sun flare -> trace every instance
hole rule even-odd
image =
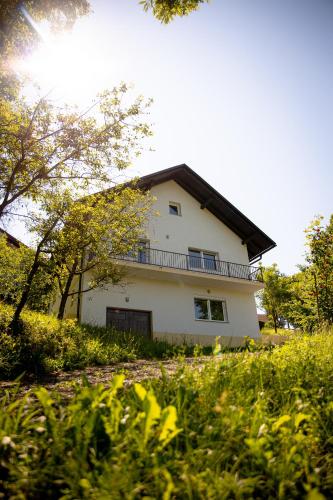
[[[52,91],[56,95],[69,101],[79,102],[101,90],[110,80],[108,73],[109,69],[102,58],[98,58],[98,53],[91,37],[69,33],[43,36],[43,40],[35,51],[25,58],[15,61],[13,65],[16,71],[26,76],[44,92]]]

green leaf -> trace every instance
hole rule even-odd
[[[110,387],[112,394],[115,394],[119,389],[123,388],[125,377],[125,375],[123,374],[118,374],[113,377]]]
[[[80,478],[79,485],[84,489],[90,489],[91,487],[91,485],[88,479],[84,478],[82,478],[81,480]]]
[[[135,383],[134,386],[135,391],[137,395],[140,399],[142,401],[144,400],[147,394],[147,392],[141,384],[137,383]]]
[[[155,395],[151,393],[147,393],[144,402],[144,408],[146,416],[145,427],[145,433],[144,440],[146,443],[150,435],[151,430],[153,426],[160,417],[161,413],[161,409],[156,399]]]
[[[310,415],[302,414],[304,413],[300,413],[296,415],[295,420],[295,428],[298,429],[299,425],[305,420],[310,420],[311,416]]]
[[[307,496],[307,500],[325,500],[326,497],[319,492],[318,489],[314,489],[310,491]]]
[[[160,441],[164,441],[168,436],[169,434],[177,429],[176,423],[177,421],[177,411],[175,407],[173,406],[168,406],[163,410],[162,415],[162,419],[163,423],[161,431],[159,438]]]
[[[285,424],[291,420],[291,416],[289,415],[283,415],[275,422],[274,423],[272,427],[273,431],[276,431]]]

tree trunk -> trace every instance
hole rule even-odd
[[[320,322],[321,317],[320,316],[319,297],[317,296],[319,295],[317,282],[317,277],[315,272],[313,272],[314,281],[315,287],[316,305],[317,309],[318,322]]]
[[[10,324],[10,329],[14,335],[19,333],[20,321],[20,316],[23,309],[27,302],[31,288],[32,283],[35,276],[40,266],[39,258],[40,252],[36,252],[34,261],[31,268],[25,285],[22,294],[21,298],[16,308],[14,313],[13,318]]]
[[[10,330],[14,335],[20,333],[20,316],[23,309],[27,302],[31,288],[32,283],[35,276],[40,266],[39,260],[42,248],[44,244],[48,239],[53,230],[57,224],[58,220],[56,219],[49,228],[43,238],[38,245],[36,251],[33,263],[28,276],[27,281],[24,287],[21,298],[18,304],[14,313],[13,318],[9,326]]]
[[[70,273],[68,277],[62,294],[57,317],[61,321],[64,317],[65,309],[70,290],[71,286],[75,273],[78,264],[78,260],[76,258],[73,265]]]
[[[277,333],[277,316],[275,314],[273,315],[274,327],[275,333]]]

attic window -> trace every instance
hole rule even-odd
[[[181,214],[181,208],[179,203],[173,202],[169,202],[169,214],[174,215],[180,216]]]

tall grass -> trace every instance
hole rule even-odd
[[[178,373],[170,378],[163,372],[160,380],[152,380],[123,389],[123,375],[115,376],[111,389],[101,385],[77,387],[73,399],[65,404],[58,393],[51,394],[41,388],[19,400],[15,394],[8,394],[3,398],[0,420],[0,488],[8,498],[34,498],[153,499],[274,499],[306,498],[313,500],[332,498],[333,488],[333,332],[325,331],[312,336],[299,337],[271,351],[225,354],[220,361],[212,361],[203,368],[190,369],[180,365]]]
[[[122,361],[128,361],[140,358],[153,359],[160,359],[173,356],[179,353],[191,354],[194,347],[186,346],[175,347],[163,341],[155,341],[130,333],[120,333],[111,328],[83,325],[79,325],[73,320],[64,320],[60,321],[53,317],[41,313],[25,310],[22,314],[23,329],[19,337],[13,337],[8,328],[14,311],[10,306],[0,303],[0,378],[17,376],[23,372],[31,372],[38,375],[59,370],[70,370],[95,365],[104,365]]]

